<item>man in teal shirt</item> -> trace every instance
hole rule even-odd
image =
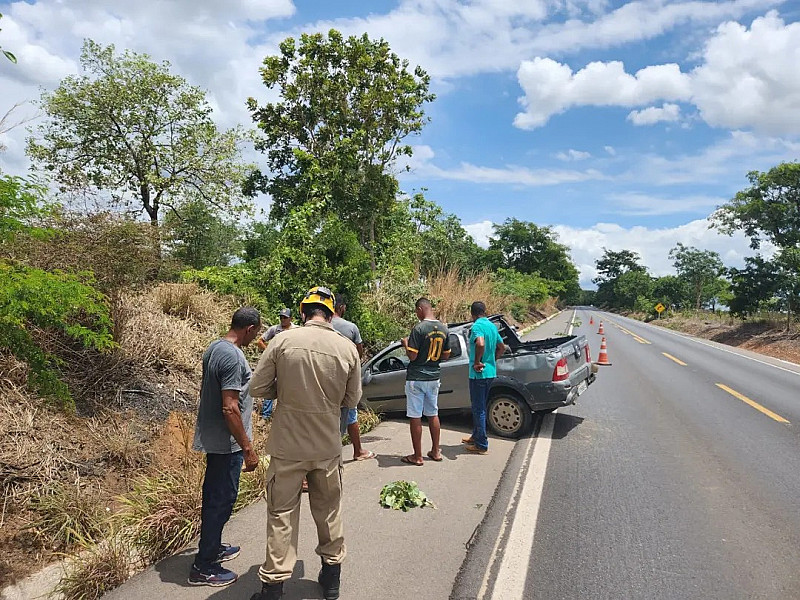
[[[486,316],[486,308],[484,302],[476,301],[471,304],[471,315],[474,322],[470,332],[469,345],[469,386],[473,418],[473,434],[464,440],[466,451],[484,455],[488,450],[488,440],[486,430],[486,416],[489,393],[496,374],[496,359],[503,355],[506,348],[496,327]]]

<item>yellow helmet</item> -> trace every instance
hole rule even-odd
[[[331,313],[335,313],[335,297],[331,290],[326,287],[320,286],[315,286],[308,291],[300,304],[300,310],[302,313],[304,305],[317,304],[321,305],[327,308]]]

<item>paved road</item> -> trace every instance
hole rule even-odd
[[[465,562],[450,598],[535,599],[679,599],[800,598],[800,368],[782,362],[714,346],[631,320],[597,312],[577,310],[580,325],[574,331],[589,336],[595,358],[599,349],[598,319],[603,320],[611,362],[577,404],[539,421],[535,438],[518,442],[480,533]],[[521,556],[526,560],[515,572],[504,566]],[[564,330],[561,320],[546,324],[555,331]]]

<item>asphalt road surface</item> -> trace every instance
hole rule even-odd
[[[452,592],[452,599],[709,599],[800,599],[800,367],[701,341],[621,317],[586,309],[576,310],[574,333],[588,336],[594,360],[600,348],[599,321],[603,321],[611,367],[602,367],[596,382],[574,405],[539,419],[533,436],[517,442],[479,533],[470,548]],[[572,310],[534,331],[534,337],[546,337],[569,330]]]

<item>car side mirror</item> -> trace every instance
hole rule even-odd
[[[364,385],[368,385],[371,381],[373,377],[371,370],[367,370],[363,376],[362,380],[362,384]]]

